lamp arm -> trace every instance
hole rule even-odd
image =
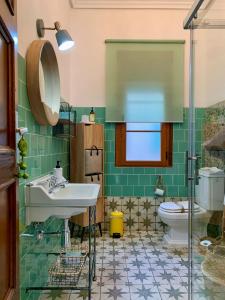
[[[55,26],[54,28],[52,27],[44,27],[40,29],[49,30],[56,30]]]
[[[59,31],[61,26],[59,22],[57,20],[54,24],[55,27],[46,27],[45,28],[44,23],[42,19],[37,19],[36,21],[36,25],[37,33],[39,37],[44,37],[45,31],[46,30],[55,30]]]

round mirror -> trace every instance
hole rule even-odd
[[[26,59],[27,87],[28,97],[30,102],[31,110],[37,122],[41,125],[50,125],[54,126],[58,121],[59,117],[60,101],[60,82],[59,73],[56,55],[54,51],[53,47],[49,41],[43,40],[34,40],[31,44],[27,52]]]

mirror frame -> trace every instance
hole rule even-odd
[[[60,100],[60,81],[58,65],[56,55],[53,47],[51,43],[47,40],[34,40],[29,47],[26,56],[26,73],[27,89],[28,97],[30,102],[31,110],[37,122],[41,125],[49,125],[53,126],[57,123],[59,118]],[[58,111],[53,111],[51,107],[46,103],[45,98],[45,94],[48,99],[53,99],[50,101],[57,101],[56,106]],[[42,71],[40,67],[42,65],[44,77],[44,88],[45,86],[44,94],[42,89],[43,85],[40,79],[40,74]]]

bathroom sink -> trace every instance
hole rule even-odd
[[[100,186],[99,184],[66,183],[58,186],[52,189],[49,188],[49,183],[51,179],[51,175],[48,175],[33,181],[26,185],[25,189],[26,199],[25,198],[27,224],[33,221],[37,222],[41,222],[45,221],[48,217],[53,216],[60,218],[69,218],[72,216],[85,212],[88,207],[96,205],[97,200],[99,192]]]
[[[40,206],[69,207],[87,207],[95,205],[97,200],[98,195],[100,186],[97,184],[83,184],[69,183],[64,187],[56,188],[51,194],[45,189],[41,186],[29,186],[26,194],[27,196],[26,200],[26,204],[32,206]]]
[[[50,197],[50,201],[54,201],[54,205],[65,206],[87,207],[91,206],[96,205],[96,203],[100,187],[100,185],[98,184],[83,184],[69,183],[63,188],[58,189],[54,191]]]

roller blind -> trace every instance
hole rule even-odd
[[[184,41],[151,41],[106,40],[106,122],[183,122],[184,81]]]

